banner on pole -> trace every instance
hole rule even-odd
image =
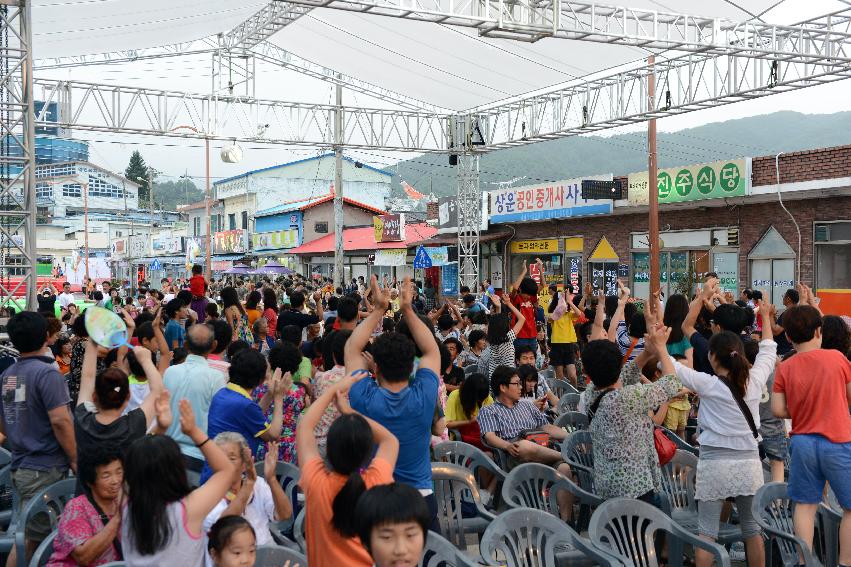
[[[374,266],[401,266],[405,265],[407,253],[407,249],[380,249],[375,251],[374,258]]]

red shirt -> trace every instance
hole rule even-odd
[[[205,295],[206,283],[204,277],[201,275],[196,275],[191,277],[189,281],[190,291],[194,297],[202,297]]]
[[[846,389],[851,380],[851,362],[837,350],[819,349],[797,354],[782,363],[777,370],[773,390],[786,395],[786,401],[793,428],[791,434],[820,434],[834,443],[851,443],[851,417],[849,413]]]
[[[514,292],[509,296],[512,303],[525,318],[524,324],[517,337],[523,339],[537,339],[537,332],[535,312],[538,300],[537,296],[533,296],[527,299],[523,299],[519,293]]]

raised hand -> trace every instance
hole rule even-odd
[[[173,416],[170,404],[170,394],[168,390],[163,390],[161,394],[157,397],[154,404],[157,422],[162,431],[167,429],[173,424]]]
[[[400,309],[405,312],[410,311],[413,309],[412,305],[414,294],[412,281],[410,277],[406,275],[401,286],[399,299],[400,301]]]
[[[277,458],[278,456],[280,443],[277,441],[269,441],[266,446],[266,452],[264,460],[264,465],[263,469],[264,473],[264,479],[268,482],[266,483],[276,482]]]
[[[197,426],[193,409],[189,401],[183,398],[179,403],[179,409],[181,430],[185,435],[190,436],[190,434]]]
[[[135,356],[140,365],[144,365],[146,363],[151,363],[152,359],[152,355],[151,351],[144,347],[140,345],[133,349]]]
[[[386,287],[382,289],[379,285],[377,277],[373,275],[370,282],[371,290],[371,297],[374,307],[379,310],[382,314],[387,310],[390,304],[390,290]]]
[[[666,350],[666,344],[671,332],[671,328],[660,325],[648,328],[648,332],[645,336],[645,346],[650,347],[650,351],[654,353],[660,353]]]

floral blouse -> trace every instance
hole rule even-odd
[[[682,385],[677,375],[665,375],[653,384],[641,384],[641,369],[632,361],[624,366],[620,375],[623,385],[621,389],[611,391],[603,397],[591,422],[589,428],[592,438],[594,465],[594,484],[596,493],[604,499],[620,497],[636,498],[661,487],[660,470],[653,435],[654,428],[649,413],[677,394]],[[587,387],[586,410],[592,405],[598,394],[593,389],[593,384]]]
[[[297,465],[296,444],[296,425],[302,412],[306,408],[307,392],[303,385],[294,383],[283,400],[283,418],[279,449],[278,461],[286,462]],[[258,404],[263,397],[268,394],[268,385],[264,383],[257,387],[251,395]],[[261,463],[265,457],[266,445],[262,442],[258,449],[256,460]],[[265,413],[267,420],[271,420],[274,410],[274,401]]]
[[[82,495],[71,500],[67,504],[59,520],[58,531],[53,543],[53,552],[47,564],[48,567],[77,567],[77,562],[70,556],[74,549],[87,541],[104,529],[104,524],[99,514],[92,505],[86,496]],[[97,566],[116,561],[120,561],[122,558],[113,543],[94,561],[88,565]]]
[[[84,356],[88,339],[77,340],[72,349],[70,365],[70,371],[65,377],[68,388],[71,401],[71,408],[76,407],[77,403],[81,380],[81,376]],[[96,373],[99,373],[105,369],[104,359],[98,357],[96,364]]]

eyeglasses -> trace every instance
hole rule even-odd
[[[513,385],[520,386],[521,384],[521,382],[519,381],[515,382],[509,382],[508,385]]]

